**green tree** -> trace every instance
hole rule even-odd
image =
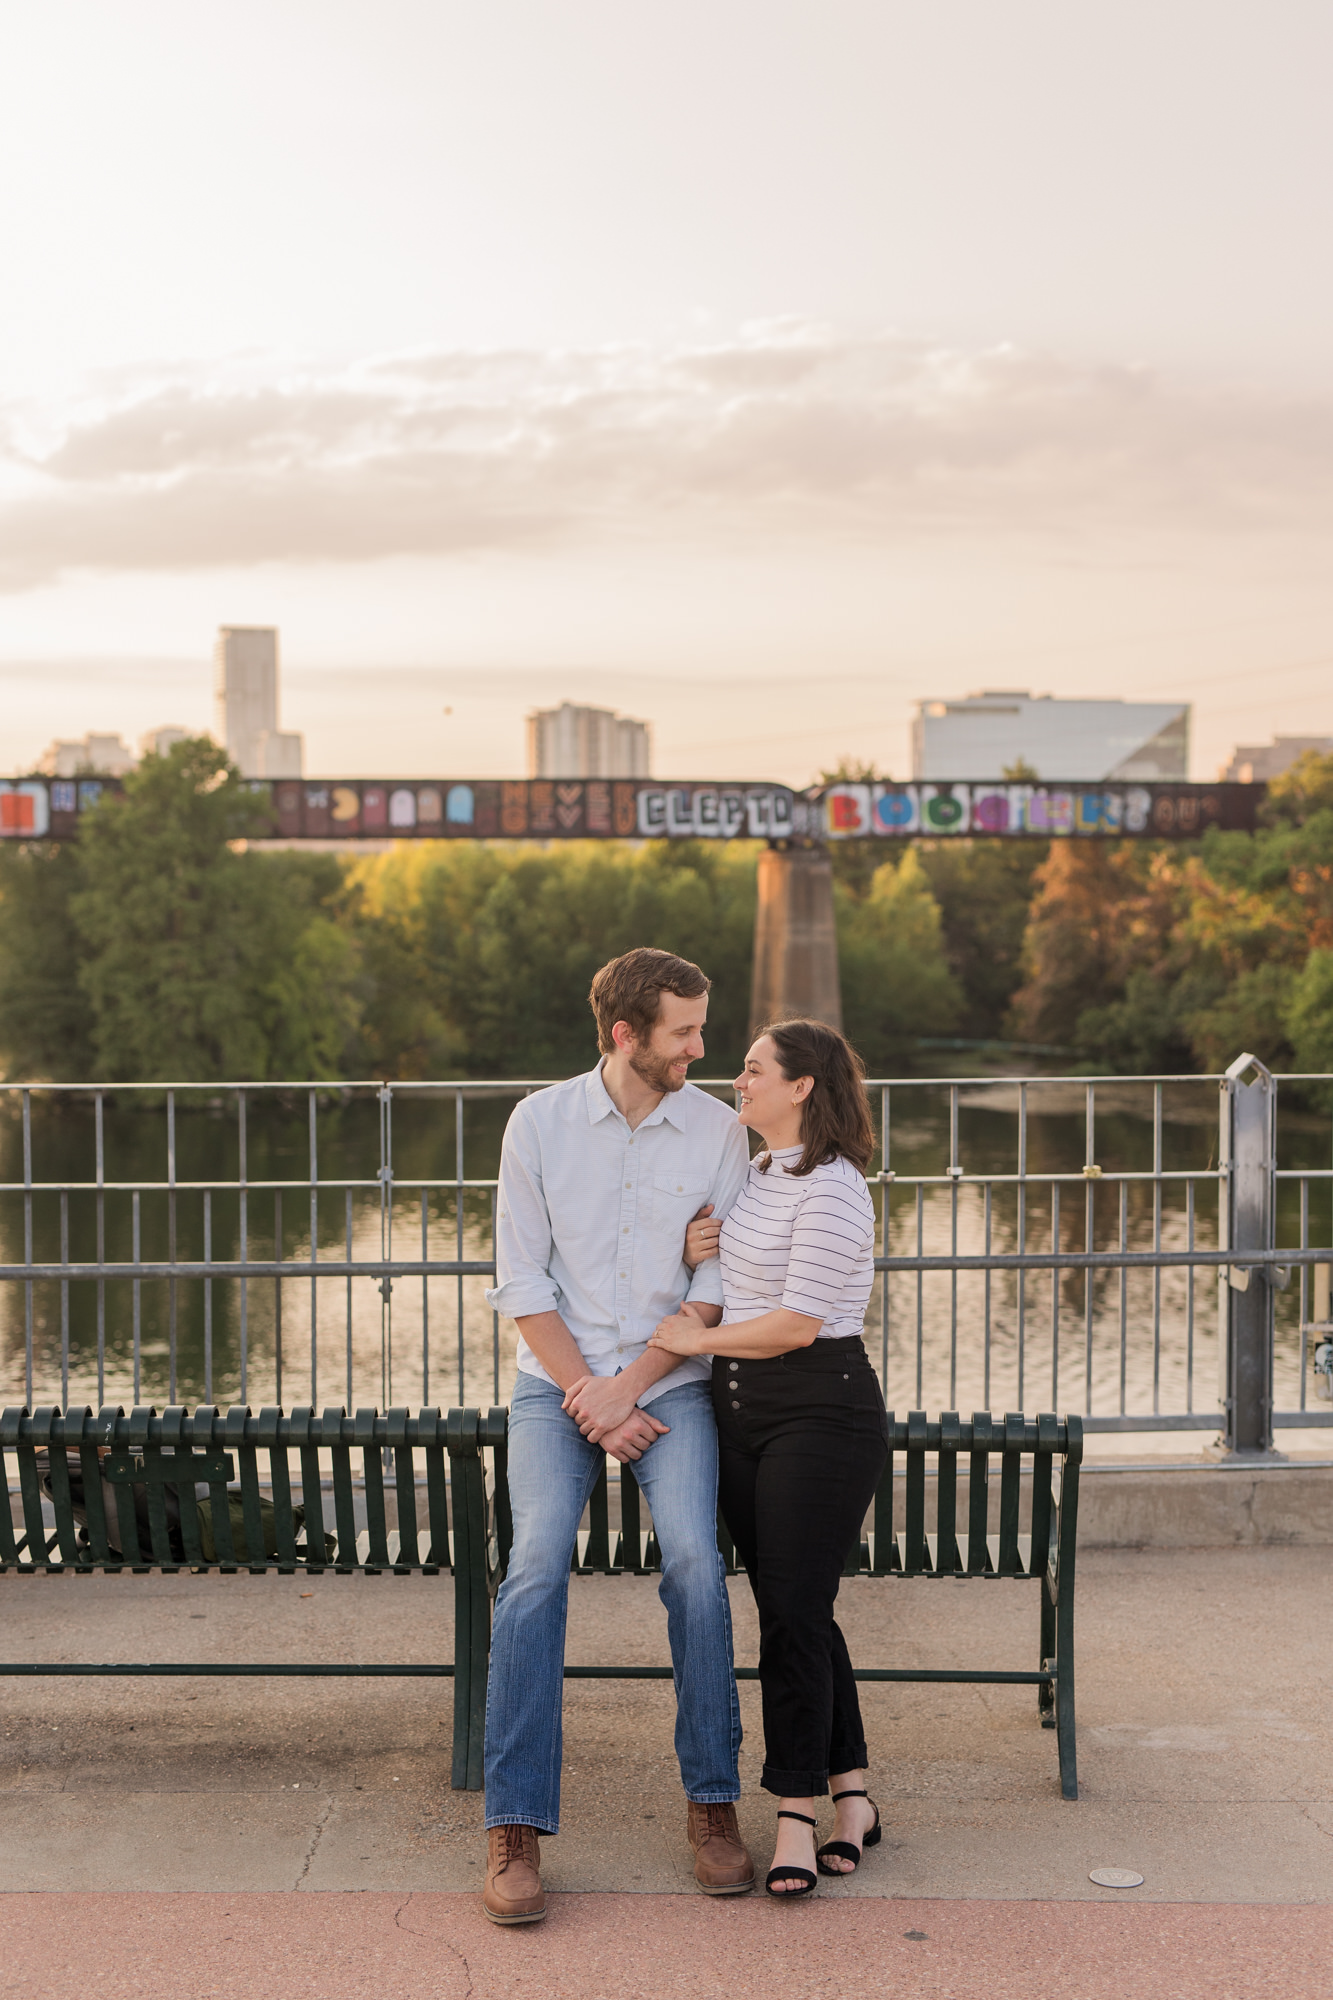
[[[959,1032],[977,1038],[999,1038],[1005,1034],[1010,1008],[1023,977],[1023,948],[1036,873],[1046,858],[1048,843],[1030,839],[983,838],[922,843],[915,851],[940,908],[944,954],[963,991],[963,1007],[957,1023]]]
[[[356,943],[338,911],[343,873],[334,857],[238,852],[238,844],[266,826],[266,802],[242,782],[218,745],[192,738],[162,758],[150,757],[127,778],[123,797],[105,797],[83,824],[78,844],[81,883],[69,903],[81,949],[80,982],[90,1004],[96,1073],[111,1080],[333,1077],[343,1073],[343,1055],[356,1014]]]
[[[94,1011],[80,980],[81,943],[70,905],[81,884],[79,857],[74,843],[0,845],[0,1044],[7,1076],[75,1082],[92,1074]]]
[[[834,884],[845,1031],[872,1073],[882,1075],[903,1064],[905,1051],[923,1034],[946,1033],[955,1026],[963,1006],[962,988],[947,962],[940,909],[915,849],[907,848],[900,861],[881,861],[864,896],[858,896],[844,883]]]
[[[354,864],[350,881],[358,899],[363,958],[370,982],[362,1036],[376,1068],[416,1076],[451,1067],[475,1076],[555,1075],[591,1065],[597,1045],[587,995],[593,974],[607,959],[639,943],[670,949],[700,964],[713,980],[704,1071],[728,1074],[744,1055],[754,917],[756,848],[700,842],[657,843],[636,851],[592,841],[548,849],[480,847],[458,842],[395,851]]]

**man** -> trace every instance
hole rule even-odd
[[[530,1923],[545,1916],[538,1836],[558,1832],[564,1646],[569,1574],[577,1527],[607,1454],[634,1463],[662,1552],[661,1598],[666,1608],[678,1705],[676,1738],[697,1881],[706,1894],[737,1894],[754,1886],[754,1868],[736,1825],[740,1728],[725,1572],[716,1544],[717,1452],[707,1357],[680,1361],[646,1344],[659,1320],[681,1303],[710,1327],[722,1318],[721,1266],[712,1259],[692,1274],[682,1260],[687,1224],[704,1203],[725,1217],[749,1170],[747,1140],[731,1108],[685,1082],[690,1064],[702,1057],[709,981],[696,965],[663,951],[637,948],[600,969],[590,992],[602,1061],[591,1072],[533,1094],[517,1106],[505,1133],[497,1208],[497,1286],[486,1296],[519,1325],[518,1376],[511,1406],[508,1464],[515,1541],[494,1617],[486,1723],[486,1915],[499,1924]]]

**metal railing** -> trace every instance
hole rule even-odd
[[[298,1393],[316,1406],[335,1383],[347,1400],[500,1402],[512,1379],[511,1344],[481,1294],[494,1273],[494,1201],[500,1138],[509,1106],[545,1080],[485,1082],[103,1086],[6,1085],[0,1093],[0,1331],[6,1392],[34,1399],[185,1397]],[[876,1293],[866,1323],[891,1406],[1078,1408],[1091,1431],[1221,1430],[1233,1444],[1267,1444],[1274,1429],[1332,1424],[1328,1290],[1333,1153],[1327,1113],[1302,1109],[1278,1129],[1278,1090],[1290,1080],[1308,1103],[1329,1078],[1276,1079],[1246,1056],[1224,1076],[872,1080],[881,1147],[869,1174],[880,1208]]]

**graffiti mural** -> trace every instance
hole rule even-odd
[[[557,840],[580,839],[829,840],[1006,837],[1192,838],[1212,827],[1251,831],[1265,789],[1262,784],[1065,785],[1028,783],[845,783],[800,792],[770,783],[627,780],[337,780],[251,781],[270,803],[269,837],[285,840],[353,841],[483,839]],[[114,778],[0,780],[0,839],[71,838],[82,815],[123,788]]]
[[[808,797],[819,800],[825,839],[980,837],[1092,837],[1193,838],[1214,826],[1230,830],[1253,830],[1263,785],[1163,783],[1115,785],[1016,783],[892,783],[834,785]]]

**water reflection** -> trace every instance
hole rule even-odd
[[[453,1180],[459,1168],[459,1118],[453,1093],[395,1093],[388,1128],[373,1086],[320,1093],[314,1104],[316,1190],[311,1189],[311,1103],[305,1092],[247,1092],[244,1121],[235,1094],[179,1093],[171,1133],[162,1096],[106,1093],[101,1120],[102,1191],[97,1190],[98,1119],[91,1099],[33,1092],[29,1133],[31,1179],[65,1184],[24,1197],[24,1127],[17,1092],[4,1097],[0,1130],[0,1255],[21,1263],[28,1229],[35,1261],[129,1261],[137,1245],[144,1259],[239,1259],[262,1259],[396,1255],[457,1257],[461,1222]],[[504,1402],[513,1383],[513,1327],[494,1324],[481,1277],[398,1278],[386,1297],[376,1277],[322,1279],[19,1281],[0,1286],[0,1390],[6,1403],[24,1398],[26,1331],[31,1320],[33,1401],[60,1402],[66,1375],[72,1401],[130,1403],[147,1401],[347,1404]],[[1084,1083],[896,1085],[888,1091],[890,1182],[878,1188],[892,1255],[1091,1248],[1213,1248],[1217,1243],[1218,1086],[1200,1080],[1154,1088],[1134,1079],[1098,1086],[1090,1149]],[[1212,1412],[1218,1381],[1218,1280],[1213,1270],[887,1274],[878,1279],[867,1320],[867,1344],[883,1370],[890,1407]],[[1331,1242],[1328,1120],[1282,1108],[1280,1162],[1321,1174],[1304,1191],[1298,1181],[1280,1182],[1278,1242]],[[493,1180],[512,1096],[463,1096],[461,1118],[465,1179]],[[1299,1402],[1301,1293],[1296,1281],[1278,1300],[1275,1404],[1291,1409]],[[492,1196],[484,1186],[462,1196],[461,1256],[491,1256]],[[243,1144],[248,1192],[237,1191]]]

